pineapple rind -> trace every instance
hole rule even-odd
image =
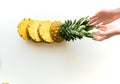
[[[40,27],[39,28],[39,33],[42,38],[45,42],[50,43],[54,42],[55,41],[51,38],[50,33],[49,29],[50,31],[50,27],[52,23],[52,21],[51,23],[48,19],[47,21],[44,21],[42,22]]]
[[[26,40],[29,40],[30,38],[28,32],[29,23],[31,22],[31,19],[27,18],[24,18],[18,25],[18,32],[21,37]]]
[[[31,21],[29,25],[28,30],[29,35],[33,41],[37,42],[41,42],[42,40],[43,39],[39,36],[38,31],[38,29],[41,23],[42,22],[38,20],[35,20]]]
[[[55,42],[62,42],[64,40],[60,35],[58,31],[59,28],[62,23],[58,21],[54,21],[54,23],[53,21],[50,27],[50,34],[52,38]]]

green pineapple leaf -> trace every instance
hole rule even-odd
[[[86,26],[85,30],[88,31],[92,30],[96,28],[97,27],[93,25],[90,25]]]
[[[82,39],[84,37],[94,38],[96,36],[89,32],[89,31],[94,29],[95,28],[97,27],[93,25],[88,25],[88,20],[89,22],[88,17],[83,17],[81,18],[78,20],[73,20],[75,21],[70,20],[66,20],[60,27],[58,31],[61,37],[67,41],[73,40],[73,41],[77,39],[78,37],[78,39]]]

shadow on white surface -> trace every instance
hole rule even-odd
[[[3,45],[2,56],[2,79],[6,79],[14,81],[15,80],[20,81],[24,81],[26,83],[30,83],[34,81],[37,81],[35,82],[36,84],[38,80],[40,83],[47,82],[53,83],[57,83],[61,81],[67,82],[68,81],[83,79],[87,79],[95,73],[94,71],[98,71],[101,69],[102,69],[105,59],[106,59],[105,56],[104,50],[101,50],[101,46],[95,42],[85,38],[85,39],[68,42],[56,43],[51,44],[43,43],[35,43],[31,41],[26,41],[17,36],[15,36],[14,34],[11,36],[16,37],[17,37],[17,39],[11,38],[9,38],[11,41],[10,40],[8,45],[7,42],[5,42],[3,43],[7,45]],[[97,50],[96,48],[97,46]]]

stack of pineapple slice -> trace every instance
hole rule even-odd
[[[29,40],[30,39],[34,41],[35,42],[43,42],[50,43],[57,42],[61,42],[65,40],[68,41],[72,40],[76,40],[76,38],[79,38],[80,39],[84,37],[94,38],[95,36],[91,33],[89,31],[95,28],[97,28],[93,25],[89,25],[87,24],[89,20],[88,19],[87,17],[83,17],[78,20],[73,20],[75,21],[69,20],[67,20],[63,23],[59,21],[56,21],[52,22],[48,20],[45,21],[35,20],[29,18],[25,18],[21,21],[20,22],[18,25],[18,32],[21,37],[26,40]]]

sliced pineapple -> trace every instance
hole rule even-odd
[[[63,40],[63,39],[59,34],[58,30],[60,26],[62,23],[58,21],[54,21],[54,23],[53,21],[50,27],[50,34],[52,38],[55,42],[62,42]]]
[[[18,32],[21,37],[26,40],[30,39],[29,38],[28,32],[27,28],[29,27],[29,23],[31,22],[31,19],[27,18],[24,18],[18,25]]]
[[[48,21],[44,21],[42,22],[40,27],[39,28],[39,33],[42,38],[45,42],[51,43],[54,42],[50,35],[50,27],[52,23],[53,22],[51,22],[47,20]]]
[[[37,20],[32,20],[34,21],[31,21],[29,25],[28,30],[29,35],[33,41],[37,42],[41,42],[42,40],[43,39],[39,36],[38,29],[40,27],[41,21]]]

